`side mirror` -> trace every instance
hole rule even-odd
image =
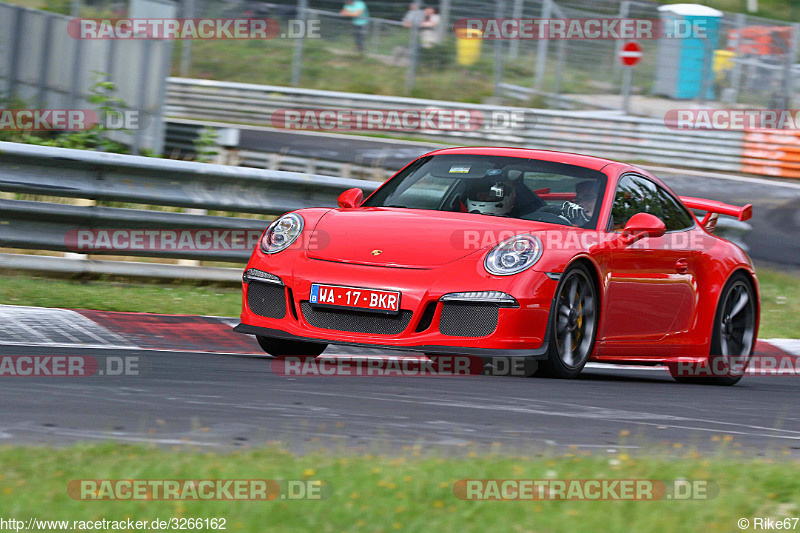
[[[646,237],[660,237],[664,235],[666,231],[665,225],[663,221],[654,215],[647,213],[637,213],[631,217],[622,232],[620,238],[625,245],[630,245]]]
[[[337,202],[339,207],[347,209],[348,208],[354,208],[360,206],[364,199],[364,195],[362,190],[358,188],[353,188],[347,190],[340,194]]]

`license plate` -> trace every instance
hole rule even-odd
[[[389,313],[395,313],[399,311],[400,291],[381,290],[321,284],[312,284],[311,289],[310,303],[316,305]]]

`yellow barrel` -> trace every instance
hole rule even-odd
[[[475,64],[480,57],[481,52],[482,34],[481,30],[477,29],[461,28],[455,29],[456,39],[457,64],[464,66],[469,66]]]
[[[718,49],[714,51],[712,66],[715,77],[718,80],[724,78],[726,72],[733,69],[734,63],[735,53],[731,51]]]

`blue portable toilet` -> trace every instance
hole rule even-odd
[[[656,76],[653,93],[677,99],[692,99],[700,97],[705,84],[704,99],[714,99],[713,74],[713,54],[719,43],[720,21],[724,13],[710,7],[697,4],[675,4],[658,7],[664,32],[658,43]]]

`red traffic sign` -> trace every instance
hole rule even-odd
[[[636,41],[630,41],[625,44],[619,52],[618,56],[622,64],[626,66],[633,66],[639,62],[643,55],[641,47]]]

